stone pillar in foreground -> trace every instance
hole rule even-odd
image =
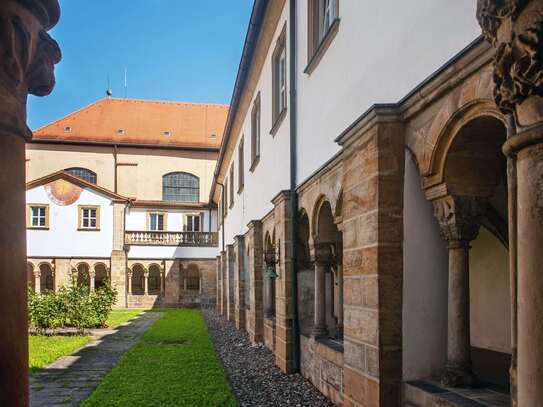
[[[221,309],[222,299],[222,283],[221,262],[221,258],[220,256],[216,256],[216,288],[217,292],[216,297],[216,309],[217,313],[220,313]]]
[[[240,329],[245,327],[245,267],[248,266],[244,264],[245,254],[244,244],[245,240],[243,235],[239,235],[235,237],[235,247],[234,245],[236,262],[235,267],[235,319],[236,327]]]
[[[40,292],[41,294],[41,271],[39,268],[34,272],[35,288],[35,293],[39,294]]]
[[[0,352],[2,359],[0,366],[0,406],[27,406],[29,402],[28,395],[28,352],[26,242],[25,201],[25,142],[31,140],[32,134],[26,123],[26,104],[28,93],[43,97],[51,92],[55,84],[54,65],[60,61],[61,55],[58,45],[46,32],[56,24],[61,14],[57,0],[3,0],[0,4],[0,155],[0,241],[2,242],[0,256]]]
[[[315,243],[314,253],[315,277],[314,313],[314,324],[312,334],[315,338],[320,338],[328,336],[328,331],[326,321],[326,272],[330,265],[331,245],[328,243]]]
[[[247,329],[251,343],[258,343],[263,341],[263,285],[263,236],[262,223],[258,220],[253,220],[248,225],[249,231],[248,231],[246,244],[249,251],[248,255],[249,259],[250,303]]]
[[[449,250],[448,289],[448,324],[447,347],[447,360],[444,373],[441,380],[444,385],[455,387],[473,387],[476,382],[476,378],[472,371],[470,336],[470,303],[469,280],[469,243],[477,237],[482,216],[486,206],[486,200],[482,198],[465,196],[449,196],[433,201],[436,216],[439,223],[442,237],[447,242]]]
[[[540,251],[543,246],[543,145],[543,56],[541,50],[543,43],[543,2],[539,0],[513,0],[505,1],[477,0],[477,17],[486,38],[495,48],[494,69],[494,90],[495,102],[504,114],[512,114],[515,119],[517,134],[510,136],[504,146],[505,155],[516,159],[517,187],[517,258],[511,260],[517,262],[517,321],[516,356],[513,349],[511,372],[512,405],[543,407],[543,289],[543,258]]]
[[[226,279],[227,289],[226,293],[227,299],[227,308],[226,315],[228,320],[234,321],[235,317],[235,304],[234,300],[235,292],[235,256],[234,249],[233,245],[226,245]]]

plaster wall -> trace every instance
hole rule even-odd
[[[269,134],[272,127],[272,55],[277,41],[283,28],[286,27],[287,61],[287,67],[289,63],[289,51],[288,26],[285,26],[288,15],[288,2],[286,2],[273,35],[270,47],[267,52],[264,64],[251,98],[253,102],[260,91],[261,115],[260,160],[253,172],[249,171],[251,164],[251,116],[252,102],[242,122],[239,133],[232,136],[237,141],[233,150],[233,155],[226,166],[228,175],[234,161],[234,204],[228,211],[225,221],[225,244],[232,244],[235,235],[244,235],[247,230],[247,225],[251,220],[263,218],[273,207],[271,200],[280,191],[289,188],[289,179],[290,173],[288,156],[290,151],[289,128],[289,102],[287,97],[287,113],[274,135]],[[244,169],[245,179],[243,191],[238,193],[239,186],[238,181],[239,162],[238,147],[242,139],[244,143]],[[289,81],[287,68],[287,91]],[[230,184],[230,175],[226,177]],[[230,185],[227,193],[230,195]]]
[[[446,355],[447,321],[448,254],[445,244],[440,235],[438,224],[433,214],[432,205],[424,196],[416,163],[410,153],[406,151],[404,187],[404,237],[403,316],[402,321],[403,349],[403,380],[413,380],[438,375],[444,366]]]
[[[202,210],[156,209],[157,208],[128,208],[126,216],[126,231],[144,231],[149,230],[148,225],[148,213],[153,213],[158,212],[166,214],[166,231],[183,231],[183,226],[185,223],[185,216],[190,214],[199,215],[203,215],[203,225],[202,232],[209,232],[209,213],[208,209]],[[216,213],[213,213],[211,221],[211,231],[216,233]]]
[[[88,189],[83,190],[78,200],[71,205],[63,206],[58,205],[50,200],[43,186],[38,186],[26,192],[26,201],[30,204],[49,204],[49,230],[27,229],[27,256],[66,257],[110,257],[113,245],[113,206],[109,198]],[[100,229],[96,231],[78,231],[78,205],[95,205],[100,206]]]
[[[498,239],[486,229],[482,227],[476,240],[471,243],[470,258],[470,316],[471,346],[478,347],[504,353],[511,353],[510,308],[510,303],[508,259],[508,252]]]
[[[298,170],[299,182],[304,180],[337,152],[339,148],[333,140],[358,117],[375,103],[386,103],[397,102],[428,76],[477,37],[481,33],[475,17],[475,2],[468,0],[426,0],[402,2],[391,0],[373,2],[359,1],[339,1],[339,29],[318,65],[309,75],[304,72],[308,62],[308,46],[307,1],[297,2],[298,44],[297,78],[298,84]]]

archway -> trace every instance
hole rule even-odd
[[[94,285],[95,289],[98,289],[106,284],[107,284],[108,280],[109,280],[106,266],[102,263],[99,263],[94,266]]]
[[[54,291],[54,278],[53,271],[50,264],[46,263],[42,263],[39,267],[41,276],[40,279],[40,290],[43,294],[46,290]]]
[[[144,283],[145,275],[143,266],[139,264],[135,264],[132,268],[131,284],[132,294],[135,295],[144,295],[144,288],[145,284]]]
[[[90,269],[88,264],[84,263],[79,263],[76,268],[77,276],[76,282],[78,286],[85,286],[90,288]]]
[[[27,263],[27,281],[28,287],[35,291],[36,289],[35,283],[34,266],[32,263],[28,262]]]
[[[156,295],[160,294],[161,276],[161,271],[159,266],[155,264],[149,265],[148,284],[148,293],[152,295]]]

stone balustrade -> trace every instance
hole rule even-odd
[[[218,236],[216,232],[181,232],[159,231],[125,231],[125,244],[130,245],[145,245],[168,246],[192,246],[213,247],[218,245]]]

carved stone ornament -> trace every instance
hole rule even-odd
[[[327,242],[314,243],[314,260],[316,264],[330,265],[333,261],[334,246],[333,243]]]
[[[40,96],[45,96],[51,92],[55,85],[54,66],[61,60],[61,54],[59,46],[46,32],[58,22],[60,11],[57,0],[4,0],[0,6],[0,98],[2,102],[0,106],[0,135],[16,135],[21,136],[29,140],[32,134],[26,125],[26,101],[28,93]]]
[[[434,209],[434,213],[439,223],[441,234],[444,240],[450,243],[455,242],[468,242],[473,240],[477,237],[482,218],[485,212],[487,204],[485,198],[465,196],[449,196],[433,201]]]
[[[495,102],[504,114],[514,114],[518,124],[523,127],[534,121],[529,117],[524,121],[518,111],[518,106],[532,96],[543,96],[543,3],[538,0],[479,0],[477,6],[477,18],[485,37],[496,49],[493,75],[495,84],[494,93]],[[538,101],[535,110],[539,110],[542,101]],[[529,106],[530,115],[535,108]]]

